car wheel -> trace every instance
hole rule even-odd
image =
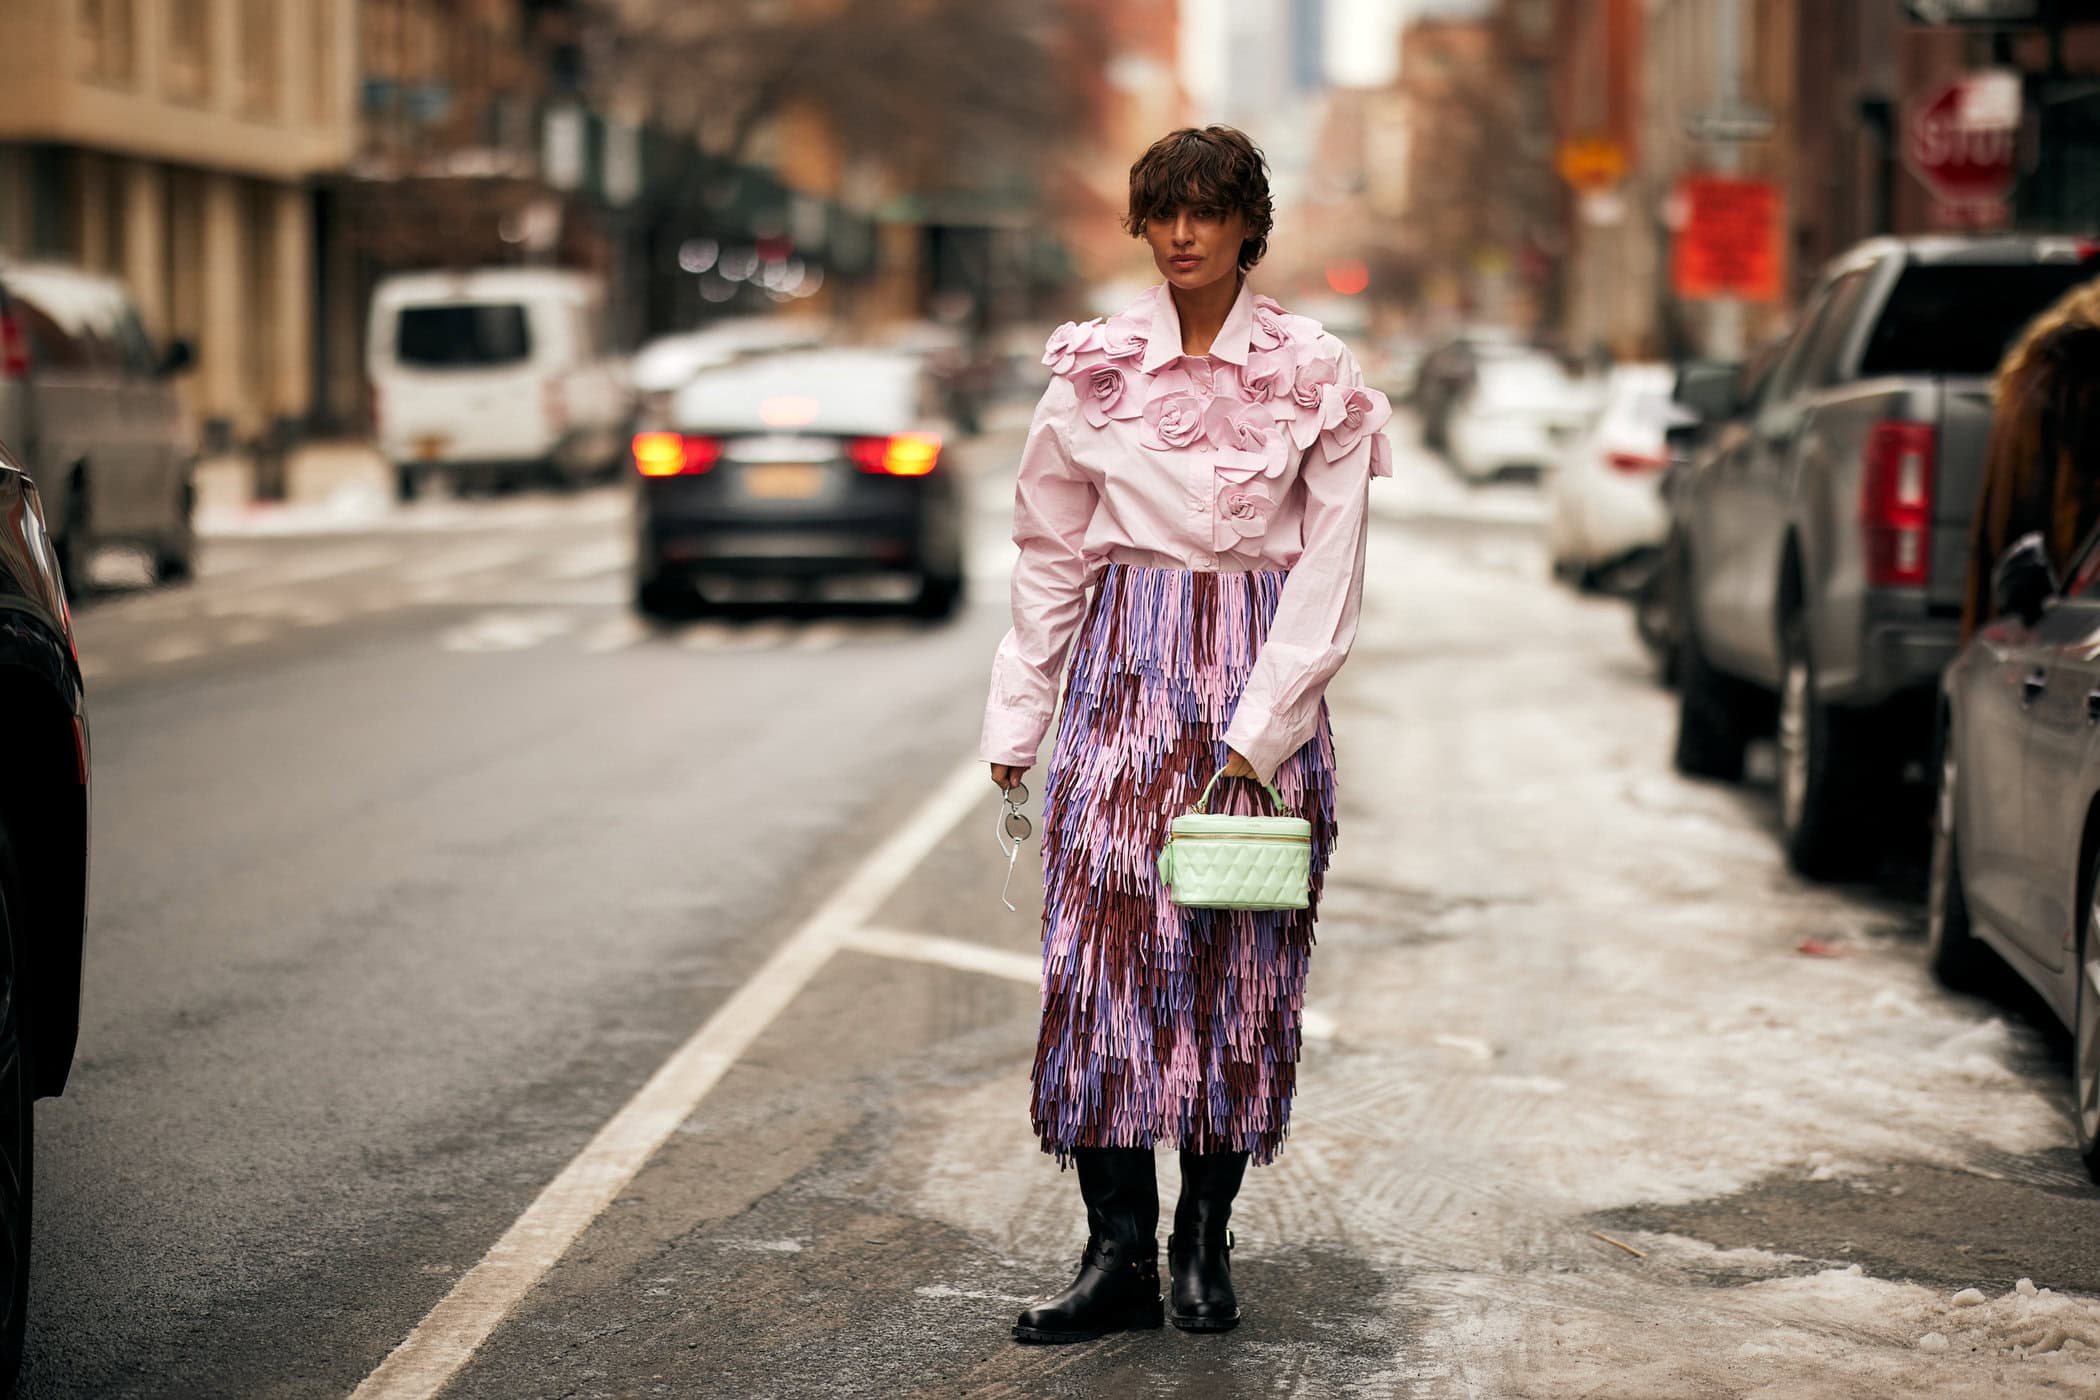
[[[1666,566],[1657,566],[1644,581],[1635,594],[1633,605],[1636,633],[1654,660],[1659,680],[1668,688],[1679,684],[1681,665],[1679,634],[1680,627],[1672,585],[1673,570]]]
[[[1943,756],[1936,800],[1927,911],[1927,953],[1930,969],[1938,981],[1954,991],[1976,990],[1989,966],[1990,950],[1973,933],[1962,877],[1956,819],[1958,770],[1949,735],[1945,741],[1948,750]]]
[[[1741,779],[1752,724],[1743,684],[1713,668],[1706,658],[1687,609],[1680,645],[1679,719],[1673,760],[1677,771],[1689,776],[1734,782]]]
[[[923,577],[911,605],[911,611],[914,616],[937,620],[944,620],[954,615],[964,599],[965,581],[960,574],[928,574]]]
[[[413,502],[419,496],[422,483],[422,475],[415,467],[405,464],[397,464],[395,468],[395,493],[397,501],[401,503]]]
[[[1872,849],[1865,836],[1874,826],[1857,818],[1875,792],[1877,741],[1865,719],[1818,702],[1805,618],[1798,614],[1786,622],[1782,635],[1782,680],[1778,728],[1778,793],[1784,848],[1791,867],[1804,876],[1825,880],[1855,872]]]
[[[2079,944],[2074,1035],[2076,1111],[2080,1152],[2090,1177],[2100,1185],[2100,853],[2087,872],[2088,899]]]
[[[29,1299],[34,1167],[33,1095],[24,1059],[19,988],[14,973],[14,920],[20,907],[18,872],[4,830],[0,830],[0,1285],[7,1293],[0,1305],[0,1393],[11,1394],[23,1353]]]
[[[681,587],[658,578],[648,578],[637,581],[634,594],[634,606],[638,612],[652,619],[669,620],[693,616],[699,612],[699,597],[693,590]]]
[[[75,471],[67,489],[64,524],[52,542],[66,596],[76,600],[86,591],[86,570],[93,554],[90,496],[86,478],[86,470],[83,466]]]

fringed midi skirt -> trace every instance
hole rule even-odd
[[[1065,1161],[1074,1148],[1173,1145],[1198,1153],[1246,1151],[1260,1164],[1276,1157],[1289,1125],[1300,1046],[1303,999],[1322,880],[1336,834],[1333,745],[1324,703],[1314,737],[1280,766],[1275,780],[1291,812],[1312,825],[1312,908],[1271,912],[1184,909],[1171,902],[1155,867],[1171,818],[1186,811],[1228,755],[1224,737],[1283,590],[1283,570],[1211,573],[1111,564],[1098,583],[1070,665],[1060,725],[1045,781],[1043,1011],[1033,1075],[1033,1122],[1045,1150]],[[1227,781],[1213,792],[1210,811],[1269,811],[1268,799],[1252,781]]]

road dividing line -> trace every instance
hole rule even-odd
[[[969,810],[993,803],[984,765],[973,758],[956,769],[855,868],[838,888],[674,1054],[569,1163],[492,1247],[353,1393],[351,1400],[420,1400],[436,1394],[626,1185],[774,1019],[786,1008],[862,922],[871,916]]]
[[[847,934],[841,941],[842,948],[879,956],[922,962],[1039,985],[1042,965],[1040,954],[1013,952],[964,941],[908,931],[863,927]]]

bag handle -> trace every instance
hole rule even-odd
[[[1206,785],[1190,810],[1196,813],[1205,813],[1212,790],[1225,773],[1222,766]],[[1277,816],[1289,816],[1290,812],[1279,790],[1273,783],[1255,781],[1271,796]]]

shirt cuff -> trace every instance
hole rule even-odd
[[[1050,716],[1026,711],[1009,709],[995,705],[986,710],[980,744],[980,756],[984,761],[1019,767],[1034,767],[1042,742],[1049,726]]]
[[[1253,712],[1242,706],[1223,736],[1228,746],[1245,757],[1264,783],[1273,783],[1277,769],[1302,745],[1303,740],[1294,740],[1280,721],[1273,715]]]

